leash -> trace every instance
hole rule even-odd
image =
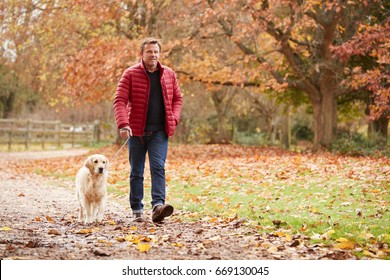
[[[125,142],[116,153],[112,159],[111,159],[110,163],[117,157],[119,153],[127,143],[129,141],[130,137],[128,138],[127,138]]]

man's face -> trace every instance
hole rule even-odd
[[[158,44],[149,44],[145,45],[142,55],[142,58],[144,62],[145,66],[148,71],[155,71],[157,68],[157,62],[159,61],[160,53],[159,47]]]

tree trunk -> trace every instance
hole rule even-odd
[[[4,119],[10,118],[13,112],[15,104],[16,96],[15,92],[13,91],[12,90],[9,94],[9,95],[5,100],[5,101],[3,105],[3,114],[2,118],[6,118]]]
[[[334,139],[335,132],[337,127],[337,105],[335,92],[337,87],[335,80],[330,77],[322,80],[320,84],[320,100],[312,101],[313,108],[314,114],[314,129],[313,127],[314,135],[314,149],[316,150],[321,147],[328,147]]]
[[[290,149],[291,145],[291,126],[290,113],[290,109],[288,105],[287,108],[286,112],[283,116],[282,121],[282,134],[281,141],[283,148],[287,150]]]
[[[384,143],[387,143],[389,119],[385,117],[381,117],[378,119],[373,121],[369,121],[368,130],[368,135],[370,138],[374,137],[374,134],[378,134],[383,140]]]
[[[232,131],[228,129],[228,115],[234,95],[234,92],[218,91],[212,91],[212,98],[217,114],[217,133],[213,134],[211,137],[210,143],[217,144],[224,144],[231,143],[233,136]],[[227,89],[230,90],[232,89]]]
[[[368,127],[368,136],[371,140],[375,135],[375,134],[380,136],[385,144],[386,142],[387,144],[388,132],[388,128],[389,120],[387,116],[383,115],[378,118],[379,119],[373,120],[369,120]],[[365,112],[368,117],[371,113],[370,110],[370,106],[375,104],[374,103],[374,98],[372,94],[370,94],[366,101],[366,110]]]
[[[232,133],[229,131],[228,126],[228,121],[225,115],[221,114],[219,114],[218,117],[218,132],[217,139],[218,143],[226,144],[231,142],[232,138]]]

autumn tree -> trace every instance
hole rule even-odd
[[[84,43],[83,37],[86,27],[85,20],[77,15],[77,5],[69,0],[57,1],[53,0],[37,1],[12,1],[4,0],[0,5],[3,20],[0,27],[2,36],[0,40],[1,58],[4,64],[19,78],[19,82],[35,94],[36,99],[41,103],[51,106],[58,104],[64,105],[71,99],[60,91],[64,88],[63,70],[67,61]],[[19,91],[15,94],[22,95]]]
[[[0,118],[9,118],[14,116],[15,111],[18,111],[22,109],[22,105],[26,103],[30,110],[37,101],[33,91],[28,87],[21,83],[21,80],[15,71],[12,70],[6,66],[0,64]]]
[[[378,22],[379,18],[372,18],[371,21],[376,21],[373,25],[361,26],[361,32],[339,47],[335,48],[335,52],[341,57],[346,60],[350,60],[351,62],[346,70],[349,75],[348,79],[343,82],[356,92],[355,98],[365,100],[367,105],[366,112],[370,119],[368,134],[378,133],[385,139],[387,139],[390,114],[390,90],[389,86],[390,82],[390,58],[387,47],[390,41],[390,23],[389,19],[382,16],[383,20]],[[390,4],[387,5],[389,9]]]
[[[150,36],[154,36],[158,37],[159,30],[157,24],[160,13],[162,13],[170,1],[143,0],[133,1],[118,1],[83,1],[78,5],[82,16],[86,19],[88,26],[87,33],[84,37],[86,42],[84,46],[80,47],[77,53],[69,58],[64,69],[64,78],[66,85],[63,92],[78,99],[92,103],[111,99],[115,90],[117,83],[125,68],[138,61],[139,57],[139,51],[140,37]]]
[[[382,5],[381,1],[291,1],[284,0],[254,1],[202,1],[203,6],[196,7],[203,17],[193,25],[198,27],[196,39],[219,37],[223,34],[241,53],[242,61],[246,60],[248,68],[257,73],[266,70],[271,76],[274,82],[272,86],[275,90],[284,91],[287,87],[306,93],[313,107],[314,123],[314,143],[316,147],[329,145],[334,137],[337,126],[337,100],[339,96],[349,93],[349,89],[341,84],[344,78],[344,68],[348,62],[333,52],[335,47],[343,44],[355,36],[361,23],[365,23],[373,9],[380,10]],[[243,82],[242,75],[233,78],[235,82],[243,85],[247,82],[262,83],[258,76],[247,74]]]
[[[21,109],[21,103],[33,104],[32,100],[36,99],[35,95],[37,87],[37,82],[34,78],[38,72],[34,58],[35,47],[31,38],[32,34],[31,25],[34,25],[41,14],[38,9],[40,7],[38,3],[34,3],[34,1],[1,1],[0,6],[0,17],[1,21],[0,28],[0,97],[0,104],[2,116],[6,118],[11,116],[16,111]]]

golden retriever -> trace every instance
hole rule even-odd
[[[83,167],[80,168],[76,176],[76,195],[80,206],[79,213],[79,220],[84,222],[85,224],[95,222],[101,222],[103,218],[105,206],[107,199],[107,190],[106,188],[108,172],[107,168],[108,166],[108,159],[103,155],[95,154],[88,157]]]

